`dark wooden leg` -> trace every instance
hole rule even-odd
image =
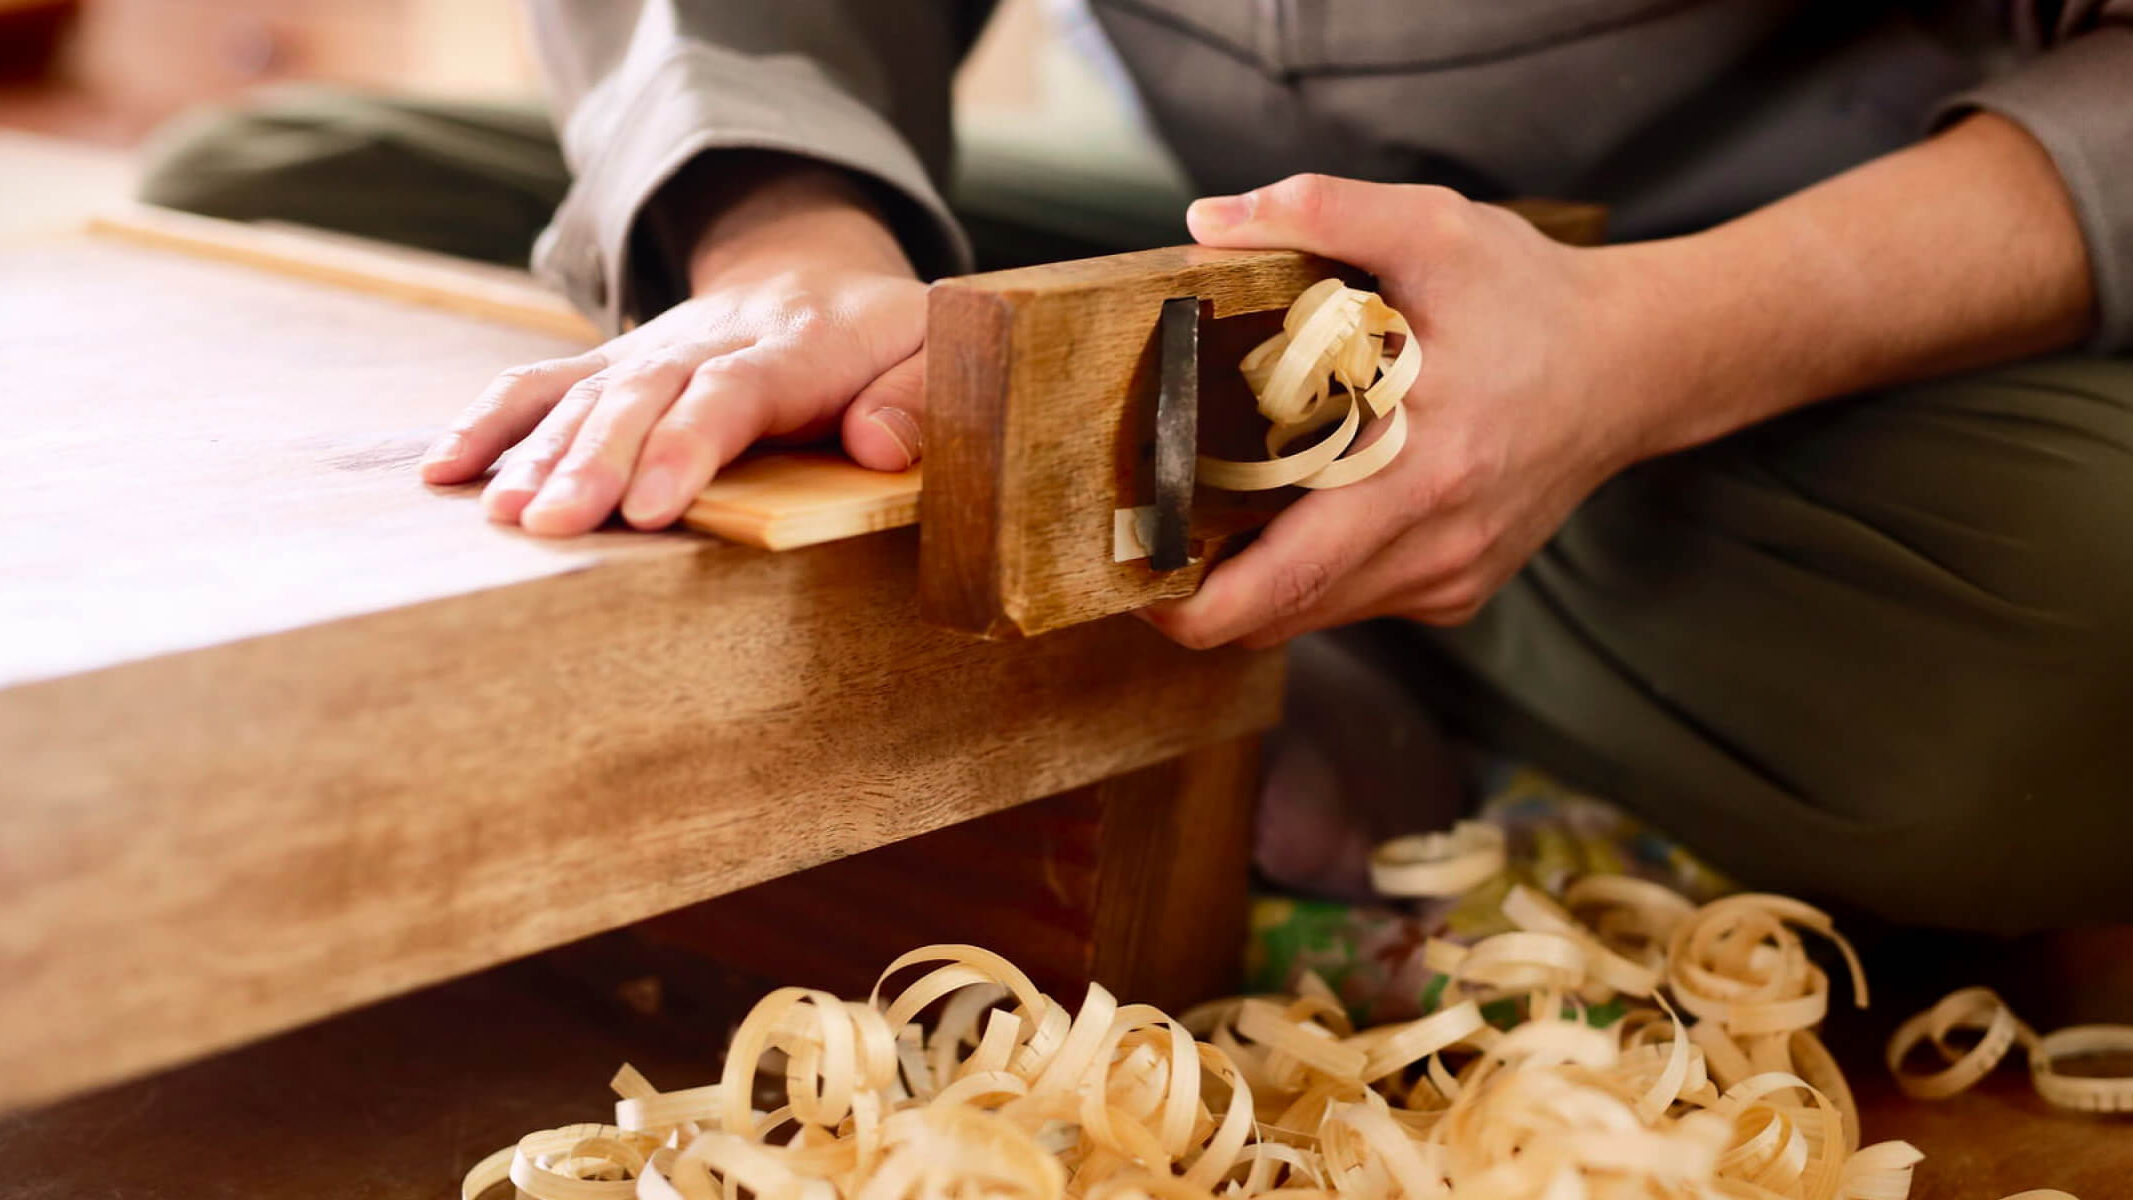
[[[1256,737],[1210,746],[1158,765],[1096,785],[1102,809],[1101,848],[1090,947],[1090,976],[1127,1001],[1153,1003],[1175,1014],[1189,1004],[1237,990],[1247,929],[1247,891],[1259,762]]]
[[[847,858],[644,922],[636,934],[775,981],[864,996],[882,967],[906,950],[934,942],[971,942],[1005,955],[1070,1004],[1092,978],[1126,1000],[1152,1003],[1173,1010],[1236,988],[1245,931],[1252,812],[1258,774],[1256,737],[1211,745],[1109,780]]]

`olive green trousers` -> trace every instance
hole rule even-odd
[[[1636,810],[1745,882],[1918,923],[2001,932],[2133,918],[2133,361],[2069,356],[2023,363],[1826,403],[1709,446],[1639,466],[1604,486],[1470,626],[1448,632],[1384,623],[1386,654],[1459,725]],[[185,123],[162,140],[143,198],[218,216],[288,219],[495,261],[522,263],[569,179],[546,123],[534,110],[421,104],[314,91]]]

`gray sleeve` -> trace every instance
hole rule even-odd
[[[991,5],[985,0],[528,0],[532,26],[573,186],[535,249],[535,269],[613,333],[628,319],[645,319],[680,298],[672,238],[645,229],[647,209],[662,186],[691,161],[720,150],[774,151],[812,159],[850,171],[878,199],[922,274],[967,270],[969,247],[939,194],[950,154],[949,91],[952,73]]]
[[[2085,241],[2099,307],[2099,322],[2090,348],[2100,354],[2133,349],[2133,0],[2069,0],[2053,25],[2044,26],[2035,3],[2017,4],[2015,28],[2025,50],[2039,51],[2011,70],[1945,102],[1937,118],[1940,123],[1974,110],[1992,111],[2022,126],[2046,149],[2067,186]]]

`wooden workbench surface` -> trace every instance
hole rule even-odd
[[[1092,783],[1266,727],[1278,707],[1279,660],[1247,653],[1188,654],[1128,618],[1007,645],[984,643],[919,623],[913,530],[774,555],[689,534],[610,533],[545,543],[482,522],[470,491],[437,493],[415,481],[422,445],[498,368],[567,348],[548,336],[160,251],[86,241],[7,251],[0,261],[0,421],[0,805],[0,1108],[35,1103],[195,1057],[377,999],[993,810]]]
[[[559,338],[182,256],[85,239],[7,252],[0,284],[0,356],[11,382],[0,394],[0,579],[0,685],[66,674],[572,571],[624,556],[685,556],[702,547],[698,537],[607,533],[560,543],[506,533],[481,521],[472,489],[425,489],[411,471],[425,445],[500,367],[578,350]]]

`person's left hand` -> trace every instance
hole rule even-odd
[[[1382,185],[1305,174],[1241,196],[1200,199],[1187,214],[1195,239],[1210,246],[1301,249],[1354,265],[1377,276],[1382,296],[1412,324],[1423,355],[1419,378],[1405,399],[1411,426],[1407,444],[1390,465],[1364,482],[1309,493],[1282,513],[1248,549],[1211,572],[1196,596],[1142,612],[1155,627],[1186,646],[1271,645],[1310,631],[1390,614],[1441,626],[1465,622],[1552,535],[1576,505],[1610,475],[1651,451],[1660,388],[1629,346],[1651,341],[1625,310],[1634,306],[1601,252],[1552,243],[1520,217],[1438,187]]]

